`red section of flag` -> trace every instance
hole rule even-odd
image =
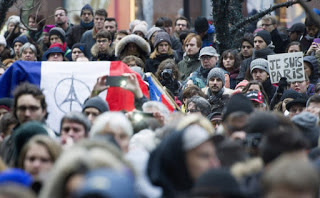
[[[173,112],[175,110],[172,106],[162,94],[161,97],[161,102],[165,105],[166,105],[170,112]]]
[[[135,108],[134,105],[134,96],[130,91],[123,89],[119,87],[110,87],[108,90],[107,94],[106,99],[109,105],[111,111],[117,111],[124,110],[131,111]],[[138,79],[140,87],[144,95],[148,98],[149,98],[149,94],[147,85],[144,83],[139,74],[138,74],[130,69],[127,65],[120,61],[114,61],[110,63],[110,76],[119,76],[123,74],[124,73],[135,73]]]

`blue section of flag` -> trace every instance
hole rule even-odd
[[[33,84],[38,85],[40,88],[41,76],[41,62],[19,61],[15,61],[5,72],[4,74],[0,76],[0,98],[3,97],[12,97],[12,92],[16,86],[23,82],[29,82]]]
[[[160,91],[157,87],[155,83],[153,81],[151,76],[148,76],[147,78],[149,85],[149,90],[150,100],[153,101],[160,101],[161,103],[161,95],[162,95]]]

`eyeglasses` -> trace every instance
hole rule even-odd
[[[188,25],[184,24],[177,24],[177,26],[187,27],[186,26]]]
[[[103,39],[101,40],[97,40],[97,43],[104,43],[108,41],[107,39]]]
[[[207,56],[203,55],[205,56],[201,56],[200,59],[203,60],[209,60],[214,56]]]
[[[189,112],[192,113],[199,112],[199,110],[195,109],[187,109],[186,112],[189,113]]]
[[[38,111],[41,107],[37,106],[20,106],[16,108],[18,109],[17,110],[22,112],[26,112],[24,111],[28,110],[32,112]]]

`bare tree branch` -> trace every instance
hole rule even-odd
[[[1,30],[3,26],[6,18],[6,15],[10,7],[14,5],[13,4],[17,1],[15,0],[1,0],[0,3],[0,24]]]

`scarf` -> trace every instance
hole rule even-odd
[[[84,23],[81,19],[80,26],[88,30],[93,28],[94,25],[93,20],[90,22],[88,23]]]

